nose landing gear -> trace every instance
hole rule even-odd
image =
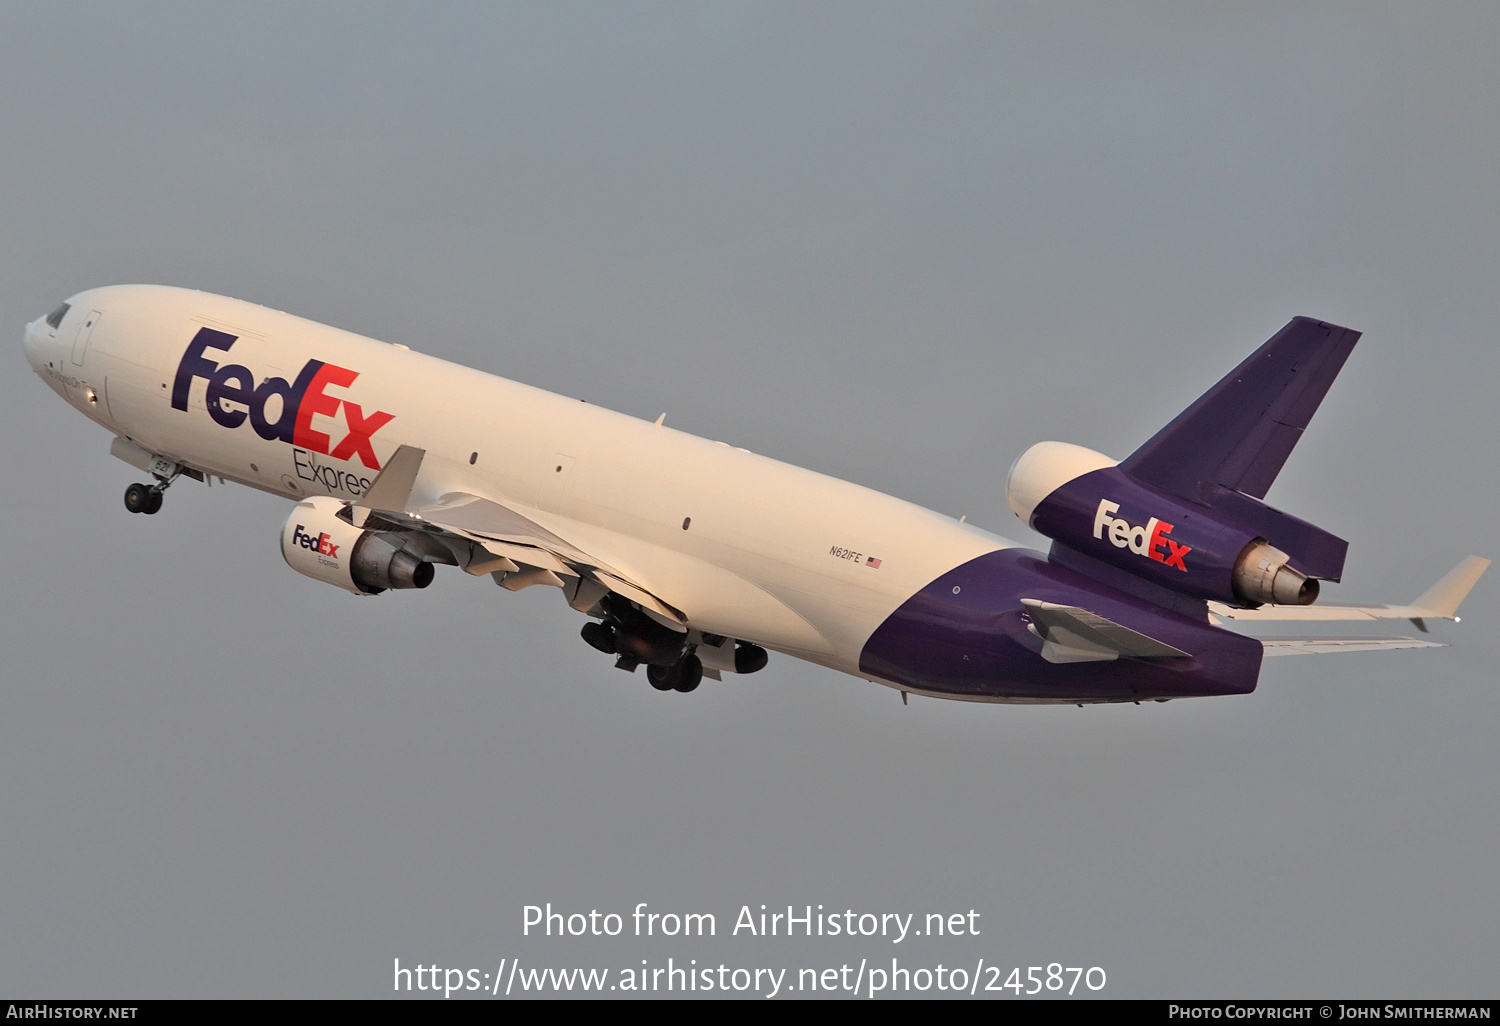
[[[152,515],[158,513],[163,503],[163,486],[134,483],[125,490],[124,502],[127,509],[132,513]]]
[[[153,457],[151,467],[155,480],[153,484],[136,483],[131,485],[125,490],[124,501],[127,510],[133,513],[152,515],[160,511],[163,504],[163,493],[185,471],[182,466],[160,457]],[[194,471],[187,471],[201,480],[207,480],[202,474]],[[124,441],[117,438],[116,442]]]

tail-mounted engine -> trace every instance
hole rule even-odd
[[[1043,442],[1026,451],[1013,465],[1007,484],[1007,501],[1014,513],[1034,529],[1066,547],[1183,594],[1244,606],[1312,603],[1320,593],[1314,566],[1302,565],[1278,545],[1294,550],[1315,528],[1241,495],[1240,503],[1256,503],[1259,522],[1249,523],[1220,509],[1144,484],[1102,454],[1066,443]],[[1279,537],[1266,537],[1267,526]]]
[[[1318,579],[1340,580],[1347,552],[1347,541],[1264,503],[1264,499],[1360,336],[1355,330],[1298,316],[1120,463],[1088,449],[1057,442],[1043,442],[1024,452],[1011,469],[1006,501],[1019,518],[1055,541],[1051,559],[1087,573],[1108,570],[1100,561],[1183,595],[1249,606],[1267,603],[1308,605],[1318,597]]]
[[[435,574],[431,563],[406,550],[400,534],[362,530],[339,518],[344,503],[330,497],[313,497],[297,504],[284,525],[281,542],[282,554],[291,568],[307,576],[358,594],[376,594],[389,589],[426,588]]]

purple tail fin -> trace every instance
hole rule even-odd
[[[1198,498],[1200,482],[1216,484],[1257,499],[1263,499],[1358,340],[1360,332],[1298,316],[1119,465],[1135,478],[1185,497]]]
[[[1341,575],[1348,544],[1329,533],[1265,505],[1262,501],[1358,340],[1360,332],[1298,316],[1120,464],[1118,468],[1144,483],[1229,513],[1291,554],[1295,566],[1312,576],[1337,580]]]

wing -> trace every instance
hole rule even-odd
[[[437,504],[420,507],[414,514],[422,523],[431,524],[479,543],[490,554],[556,574],[560,572],[594,582],[605,589],[623,595],[675,628],[684,629],[687,619],[682,610],[607,562],[582,550],[512,507],[493,500],[456,492],[443,496]]]
[[[1188,653],[1079,607],[1050,603],[1034,599],[1021,599],[1031,619],[1031,630],[1043,639],[1042,657],[1052,663],[1107,661],[1124,656],[1136,658],[1168,658],[1187,657]]]
[[[1336,605],[1286,606],[1274,605],[1250,609],[1239,609],[1216,602],[1207,603],[1215,619],[1230,619],[1238,621],[1365,621],[1387,619],[1410,619],[1421,631],[1426,631],[1425,619],[1447,619],[1457,621],[1458,607],[1490,564],[1489,560],[1470,555],[1409,605],[1340,606]]]
[[[438,534],[467,543],[467,552],[455,553],[466,570],[472,574],[495,573],[502,586],[516,590],[539,582],[563,587],[575,607],[586,611],[608,592],[614,592],[636,603],[651,617],[676,630],[685,630],[687,618],[682,610],[630,576],[570,542],[520,510],[502,502],[462,492],[445,493],[437,502],[409,510],[411,492],[426,452],[403,444],[386,464],[364,496],[355,503],[353,518],[357,526],[369,526],[372,519],[400,528]]]

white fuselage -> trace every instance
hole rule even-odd
[[[696,630],[749,641],[857,675],[866,639],[889,615],[931,581],[960,564],[1013,543],[890,496],[726,445],[253,304],[189,290],[154,286],[118,286],[79,293],[56,329],[40,319],[26,327],[27,358],[51,387],[87,416],[144,449],[205,473],[297,500],[318,494],[356,500],[400,444],[426,450],[412,504],[462,492],[509,503],[569,541],[605,559],[679,608]],[[338,370],[308,391],[294,437],[263,437],[235,397],[275,377],[294,383],[312,360]],[[199,369],[236,365],[254,379],[221,381],[217,416],[210,416],[210,379],[183,371],[184,355],[204,327],[234,338],[228,349],[201,349]],[[283,415],[280,395],[257,410],[262,425]]]

